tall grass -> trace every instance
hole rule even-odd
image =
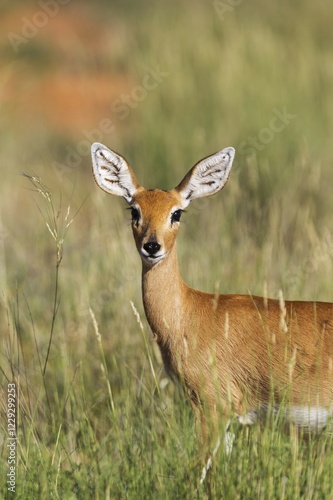
[[[220,448],[205,483],[199,486],[202,465],[194,418],[185,395],[168,380],[144,317],[140,289],[140,261],[133,244],[124,202],[101,193],[93,183],[88,155],[83,155],[80,165],[59,178],[52,167],[53,161],[64,162],[67,145],[76,148],[87,126],[65,138],[32,117],[30,126],[14,122],[7,107],[0,117],[1,166],[0,243],[0,318],[1,346],[0,353],[2,410],[5,415],[7,382],[16,382],[19,392],[17,498],[23,498],[228,498],[332,498],[332,438],[326,431],[306,442],[281,432],[281,422],[238,432],[230,461]],[[101,118],[112,117],[116,125],[113,134],[104,134],[103,141],[126,156],[145,187],[173,188],[197,160],[229,144],[236,147],[236,162],[228,185],[218,197],[192,204],[184,219],[178,245],[181,273],[189,284],[203,290],[261,294],[277,297],[281,288],[285,298],[333,300],[332,270],[333,240],[331,183],[333,154],[331,146],[333,65],[331,32],[333,8],[322,1],[316,3],[242,2],[222,18],[212,4],[195,1],[145,2],[99,2],[90,12],[93,21],[110,30],[109,50],[98,58],[81,39],[74,48],[80,52],[79,68],[88,77],[92,69],[126,77],[134,86],[142,83],[148,67],[168,73],[123,120],[109,108],[101,111]],[[64,221],[68,204],[76,215],[64,240],[56,285],[57,247],[33,201],[27,180],[17,176],[22,170],[41,177],[51,191],[55,216]],[[265,133],[276,113],[285,110],[294,117],[264,145]],[[6,496],[6,418],[1,418],[1,496]],[[7,49],[8,72],[21,64],[32,65],[33,51],[14,57]],[[259,139],[259,148],[250,149],[252,138]],[[38,36],[30,42],[36,46],[44,42]],[[55,53],[51,66],[60,63]]]

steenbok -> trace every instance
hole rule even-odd
[[[249,295],[220,295],[205,293],[191,288],[183,281],[179,272],[175,245],[182,213],[193,199],[214,195],[224,187],[230,174],[235,151],[230,147],[200,161],[189,171],[177,187],[169,191],[144,189],[123,157],[98,143],[92,145],[93,172],[97,184],[106,192],[123,197],[130,206],[134,239],[142,261],[142,289],[144,309],[150,326],[158,343],[167,372],[184,385],[194,408],[205,428],[205,422],[213,422],[213,429],[217,428],[219,411],[230,419],[233,415],[242,424],[251,424],[265,417],[268,411],[275,415],[283,402],[282,416],[291,424],[307,432],[320,430],[330,425],[333,414],[333,303],[291,301],[275,300]],[[226,446],[232,445],[232,436],[226,428]]]

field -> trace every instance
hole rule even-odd
[[[198,160],[226,146],[235,146],[236,157],[231,177],[224,191],[213,198],[192,204],[185,215],[178,241],[178,252],[182,276],[193,288],[224,293],[248,293],[278,298],[281,290],[285,299],[333,301],[333,151],[332,144],[333,116],[333,7],[323,0],[295,2],[229,0],[205,2],[197,0],[91,2],[74,0],[73,1],[3,2],[0,11],[1,172],[0,201],[0,332],[1,430],[0,497],[79,499],[219,498],[228,499],[333,499],[333,437],[327,432],[304,441],[282,432],[279,419],[266,426],[239,431],[229,461],[221,446],[205,483],[199,486],[202,464],[194,417],[184,394],[167,378],[144,315],[141,299],[141,264],[134,245],[124,201],[101,192],[92,179],[89,148],[96,139],[124,155],[145,187],[173,188]],[[15,464],[15,494],[8,491],[8,384],[13,384],[18,436],[12,451]]]

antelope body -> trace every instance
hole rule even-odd
[[[299,427],[309,430],[319,430],[330,424],[333,413],[333,303],[275,300],[247,295],[219,295],[206,293],[190,288],[182,279],[179,273],[175,242],[182,212],[193,199],[213,195],[223,188],[227,181],[235,153],[233,148],[226,148],[196,164],[175,189],[168,191],[144,189],[138,182],[132,170],[124,158],[98,143],[92,145],[93,170],[96,182],[105,191],[125,198],[132,210],[132,229],[137,248],[142,260],[142,286],[143,302],[148,322],[157,340],[167,372],[182,382],[186,388],[194,408],[200,414],[216,415],[219,409],[228,417],[236,415],[240,423],[251,424],[266,413],[270,403],[277,412],[281,401],[288,399],[289,406],[284,410],[286,419]]]

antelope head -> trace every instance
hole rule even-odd
[[[220,191],[227,182],[235,154],[235,150],[231,147],[226,148],[198,162],[186,175],[177,187],[168,191],[157,189],[147,190],[140,185],[132,169],[122,156],[99,143],[93,143],[92,150],[93,173],[98,186],[108,193],[123,197],[129,205],[131,212],[133,233],[137,249],[145,265],[151,267],[163,261],[173,249],[179,228],[182,213],[192,200],[213,195]]]

